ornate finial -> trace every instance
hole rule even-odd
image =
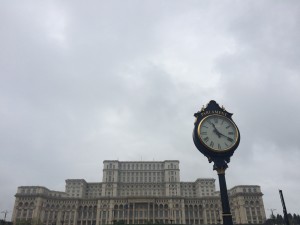
[[[225,110],[225,108],[222,104],[222,107],[221,107],[224,112]]]
[[[201,111],[204,111],[205,109],[204,104],[201,109]]]

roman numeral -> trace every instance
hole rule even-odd
[[[210,143],[210,147],[213,147],[214,146],[214,142],[211,141]]]
[[[235,133],[231,132],[228,132],[228,135],[233,135]]]
[[[207,137],[205,137],[204,140],[206,142],[208,142],[209,138]]]

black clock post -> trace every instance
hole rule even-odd
[[[228,163],[230,162],[230,158],[238,146],[240,141],[240,133],[232,118],[233,114],[226,111],[224,107],[220,107],[215,101],[211,100],[208,104],[195,114],[196,120],[194,124],[193,137],[194,144],[201,153],[208,158],[209,162],[214,162],[213,169],[217,171],[219,180],[222,208],[223,225],[233,225],[232,216],[230,209],[225,176],[225,171],[228,167]]]
[[[230,209],[229,201],[228,197],[226,181],[225,176],[225,171],[227,167],[228,167],[226,162],[214,162],[214,170],[216,170],[218,174],[220,190],[222,207],[222,212],[223,224],[226,225],[233,225],[232,216]]]

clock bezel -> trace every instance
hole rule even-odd
[[[218,114],[211,114],[202,118],[202,119],[199,123],[197,129],[197,134],[198,138],[203,146],[209,150],[214,152],[217,153],[224,153],[230,151],[235,148],[235,147],[238,143],[239,137],[239,131],[236,125],[232,120],[225,116]],[[232,124],[235,130],[236,136],[234,140],[234,144],[229,147],[225,149],[220,149],[222,150],[215,148],[211,147],[204,142],[200,134],[201,132],[201,126],[205,120],[206,121],[209,117],[214,117],[214,116],[223,118],[225,120]]]

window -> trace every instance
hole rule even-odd
[[[18,219],[21,215],[21,210],[17,210],[17,215],[16,215]]]

